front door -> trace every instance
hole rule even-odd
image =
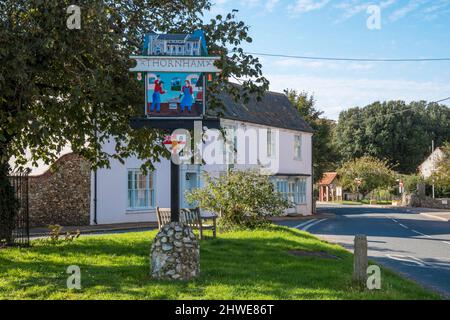
[[[199,178],[198,173],[194,172],[186,172],[184,176],[184,190],[182,190],[182,208],[193,208],[194,206],[188,204],[185,198],[185,193],[193,190],[199,187]]]

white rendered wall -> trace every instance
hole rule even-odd
[[[155,209],[131,210],[127,209],[127,169],[139,169],[142,163],[136,157],[126,159],[124,165],[117,161],[112,161],[110,169],[98,169],[97,174],[97,223],[101,224],[156,221],[156,214]],[[312,134],[282,129],[272,128],[279,131],[279,140],[276,144],[277,164],[277,174],[281,176],[286,175],[298,175],[307,177],[307,191],[306,196],[307,200],[305,205],[298,205],[293,209],[288,210],[288,213],[294,213],[308,215],[312,214],[312,188],[311,165],[312,157],[311,152]],[[163,207],[170,207],[170,161],[163,158],[160,163],[155,164],[155,198],[156,206]],[[205,165],[200,169],[194,166],[183,166],[180,173],[181,194],[183,194],[185,172],[201,172],[206,171],[215,176],[228,168],[224,165]],[[302,155],[300,159],[295,159],[294,152],[294,135],[302,135]],[[93,223],[94,215],[94,173],[92,173],[91,203],[91,223]],[[243,123],[225,120],[223,124],[232,125],[239,129]],[[107,144],[103,147],[110,153],[114,152],[114,144]],[[244,128],[268,128],[263,126],[246,123]],[[243,170],[256,167],[254,166],[237,166]]]

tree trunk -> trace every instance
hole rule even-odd
[[[14,240],[13,237],[13,232],[15,223],[15,219],[17,212],[19,208],[19,204],[16,198],[15,193],[10,181],[9,176],[10,167],[8,161],[3,157],[5,148],[0,147],[0,158],[3,161],[0,161],[0,246],[3,244],[12,245]]]

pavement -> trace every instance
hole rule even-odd
[[[447,222],[450,221],[450,211],[446,210],[435,209],[423,208],[404,208],[405,211],[409,213],[413,213],[420,214],[424,216],[428,217]]]
[[[319,216],[312,216],[306,219],[278,221],[277,223],[309,232],[328,242],[337,243],[352,252],[354,236],[358,234],[365,234],[368,238],[368,255],[371,260],[397,272],[429,289],[439,292],[444,298],[450,299],[450,222],[444,221],[442,217],[449,213],[420,208],[411,209],[385,206],[345,205],[328,205],[320,204],[317,210]]]
[[[116,233],[134,231],[146,231],[155,229],[158,227],[156,222],[144,222],[142,223],[132,223],[110,224],[97,225],[83,226],[62,226],[61,234],[77,232],[79,230],[81,234],[93,234]],[[35,227],[30,229],[30,238],[40,237],[44,237],[49,235],[50,231],[48,227]]]

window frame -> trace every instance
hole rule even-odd
[[[129,189],[130,181],[129,177],[131,171],[133,179],[131,180],[132,186],[135,185],[137,186],[136,182],[139,183],[136,178],[136,174],[144,176],[141,169],[133,168],[128,168],[126,177],[127,181],[127,211],[139,211],[152,209],[156,209],[156,184],[155,180],[156,176],[154,171],[149,171],[145,177],[145,181],[146,185],[145,189],[135,188]],[[136,206],[136,202],[132,207],[133,202],[132,198],[137,196],[132,193],[135,193],[144,190],[146,194],[147,203],[143,206]]]
[[[303,137],[301,134],[295,134],[294,137],[294,160],[302,161]]]
[[[276,192],[280,193],[283,198],[284,199],[289,201],[296,205],[307,205],[307,178],[303,177],[299,177],[294,179],[286,178],[281,178],[277,177],[275,180],[275,188]]]
[[[275,132],[273,129],[269,128],[267,130],[266,142],[267,144],[267,157],[270,159],[275,159],[277,154],[275,136],[276,138]]]

